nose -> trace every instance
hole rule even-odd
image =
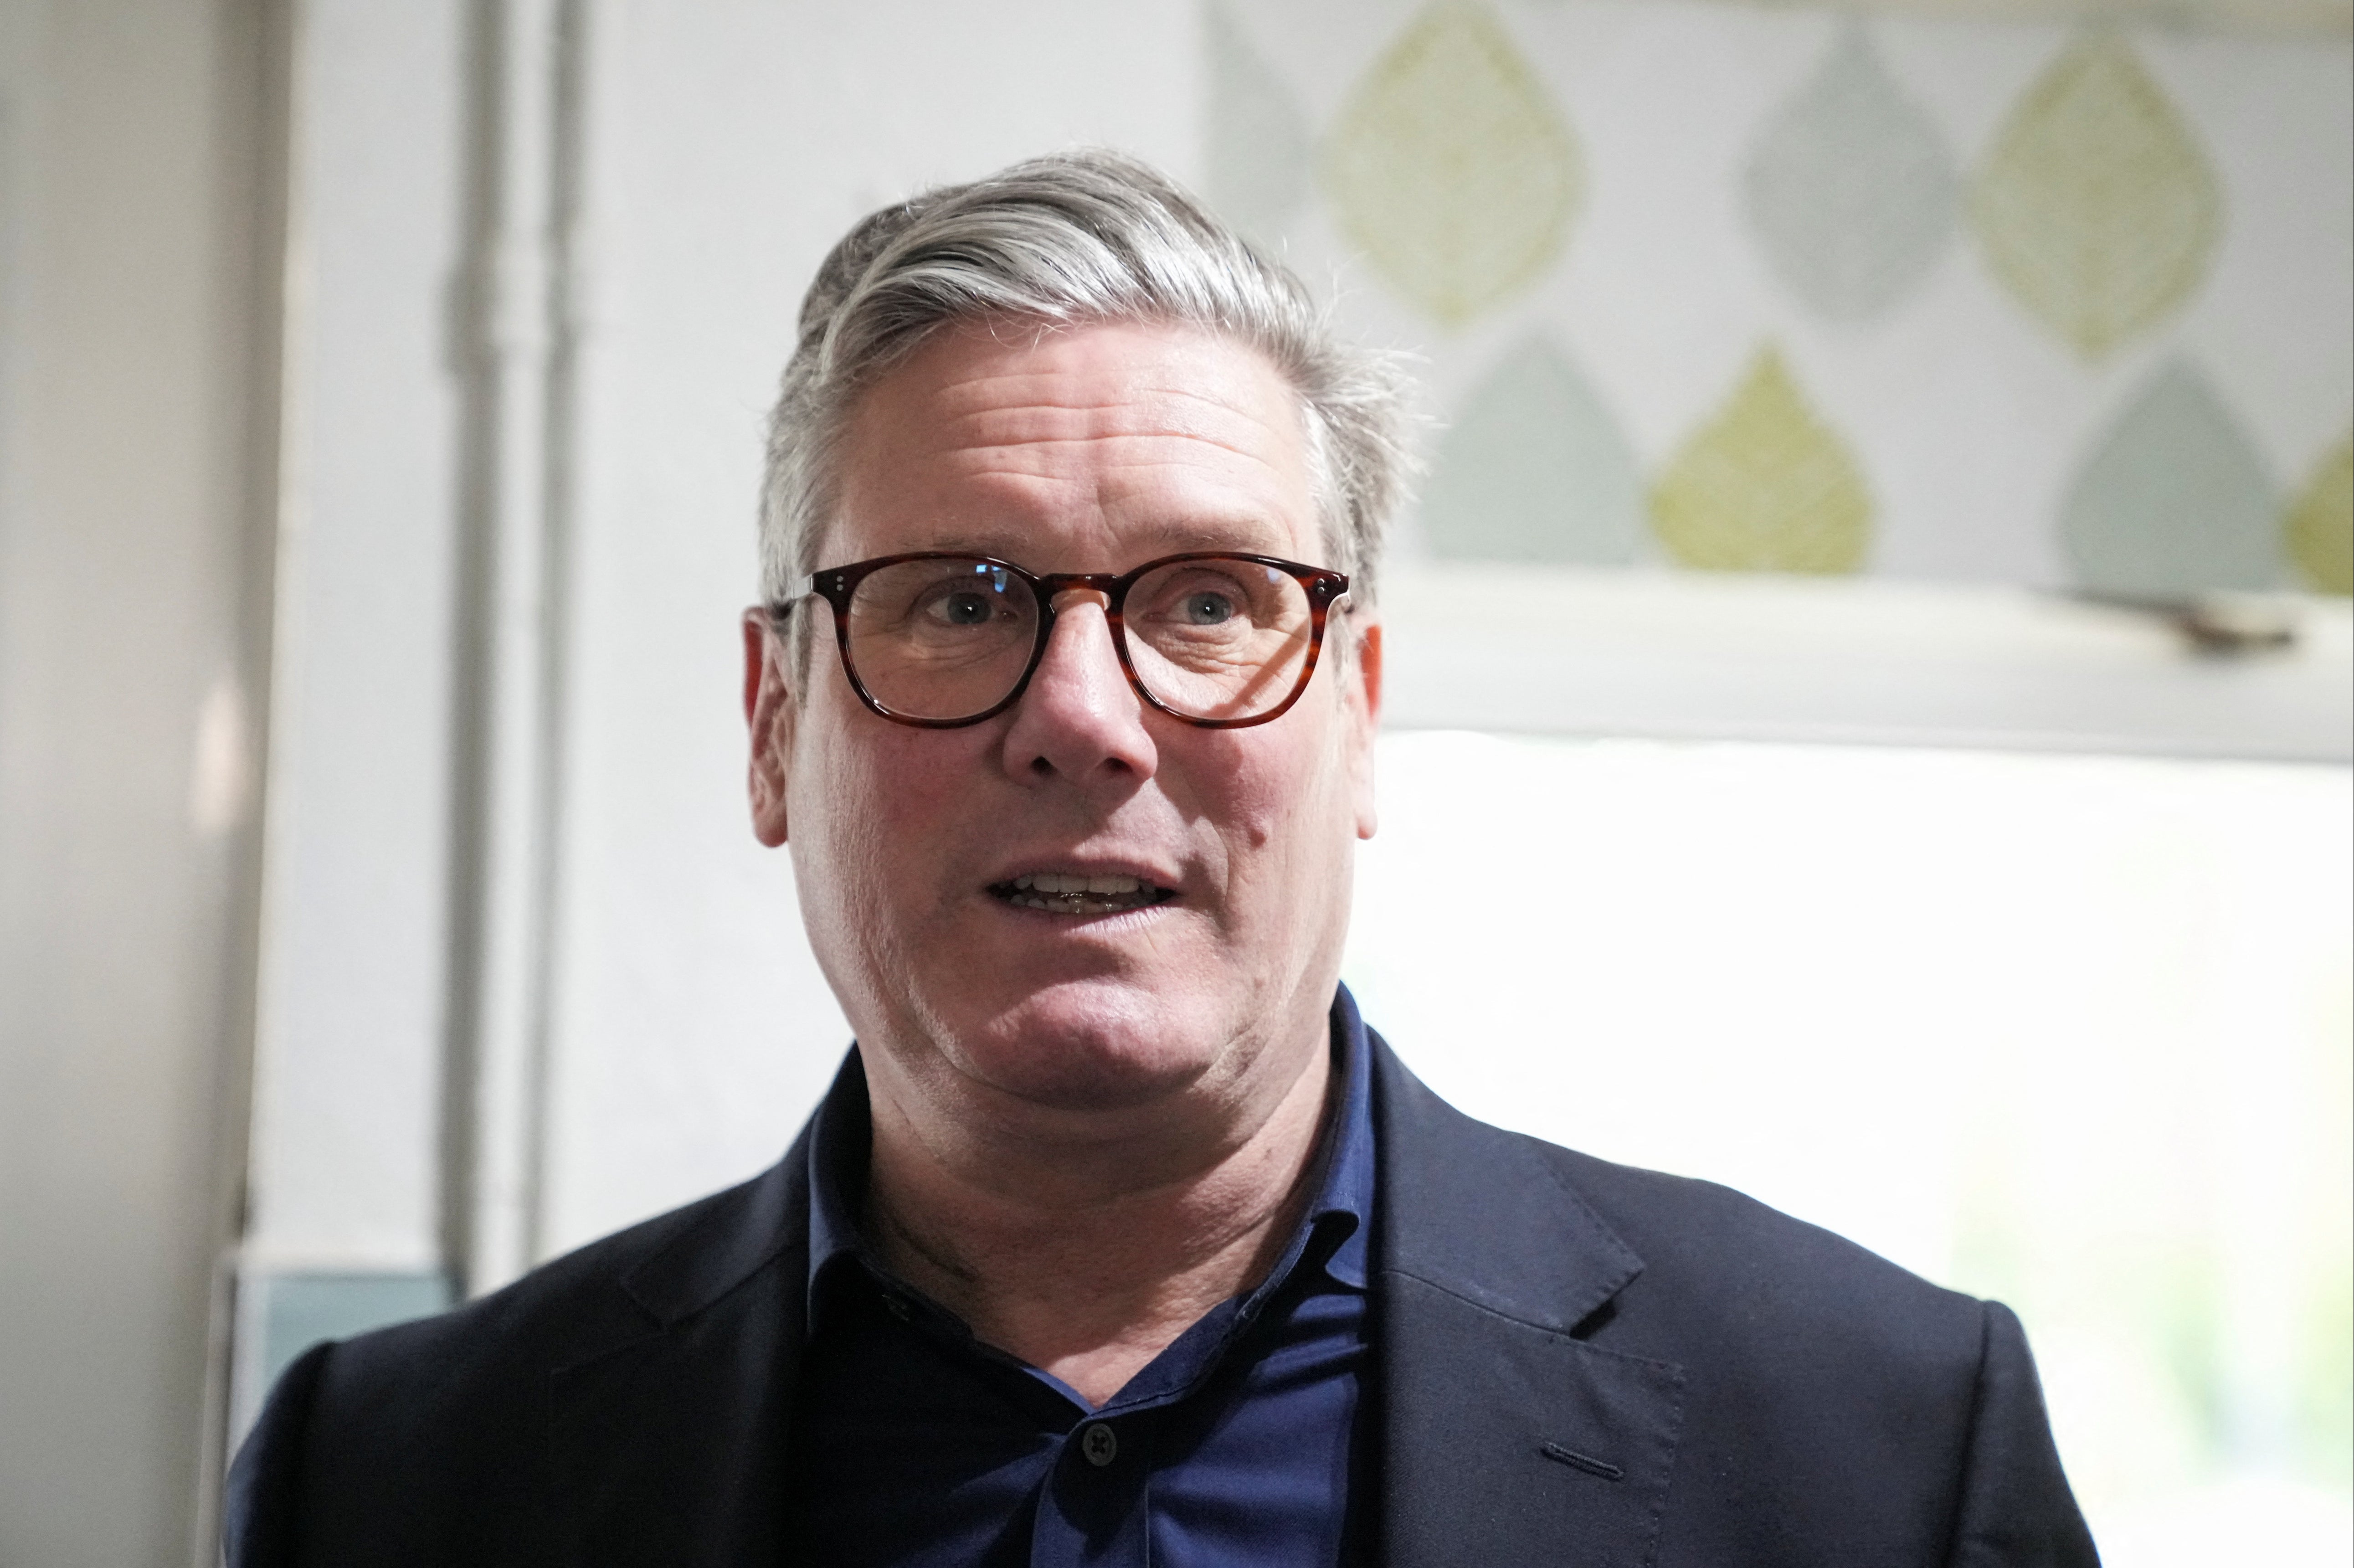
[[[1157,765],[1157,749],[1143,719],[1144,705],[1122,669],[1108,618],[1108,601],[1101,591],[1072,588],[1055,597],[1055,617],[1046,649],[1016,707],[1004,740],[1004,762],[1010,776],[1029,782],[1058,778],[1078,784],[1129,786],[1151,776]]]

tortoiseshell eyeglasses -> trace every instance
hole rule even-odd
[[[1061,596],[1076,588],[1099,593],[1121,665],[1135,690],[1151,707],[1188,724],[1214,728],[1246,727],[1277,719],[1295,703],[1316,667],[1329,611],[1349,591],[1346,575],[1272,557],[1228,553],[1185,553],[1157,558],[1123,574],[1036,574],[1006,561],[980,556],[928,552],[891,556],[814,572],[769,610],[774,623],[783,627],[794,607],[812,596],[830,603],[844,672],[864,705],[884,718],[912,726],[944,728],[980,723],[1018,700],[1045,655]]]

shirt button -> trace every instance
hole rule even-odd
[[[1100,1467],[1110,1465],[1117,1456],[1119,1444],[1116,1434],[1108,1425],[1099,1423],[1089,1425],[1081,1436],[1081,1451],[1091,1465]]]

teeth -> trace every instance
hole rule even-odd
[[[1048,895],[1132,895],[1141,890],[1144,885],[1135,877],[1121,875],[1078,876],[1051,874],[1034,874],[1017,877],[1013,885],[1017,889],[1031,890]]]
[[[1015,906],[1058,914],[1080,916],[1108,914],[1147,906],[1162,900],[1166,892],[1137,877],[1121,874],[1085,875],[1049,873],[1023,874],[1003,886],[1000,895]]]

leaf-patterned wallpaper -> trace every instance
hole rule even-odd
[[[2354,63],[2342,41],[1771,10],[1664,0],[1204,0],[1206,187],[1213,202],[1320,284],[1333,280],[1352,328],[1421,358],[1433,466],[1397,550],[1421,557],[1998,580],[2149,599],[2222,587],[2349,593],[2354,529]]]

